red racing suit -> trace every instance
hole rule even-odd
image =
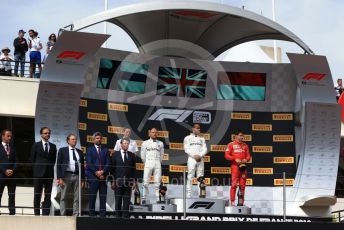
[[[240,192],[244,198],[244,194],[246,185],[247,170],[243,171],[245,172],[240,172],[239,168],[239,164],[234,160],[238,159],[242,160],[246,158],[247,162],[251,159],[251,154],[250,154],[248,145],[242,142],[236,141],[236,140],[230,143],[229,143],[225,152],[225,159],[230,160],[231,162],[231,183],[230,198],[231,202],[234,202],[235,198],[235,194],[238,183],[239,183],[240,187]]]

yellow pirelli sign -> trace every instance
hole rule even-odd
[[[93,143],[93,136],[89,135],[87,135],[87,142],[89,143]],[[107,143],[107,137],[103,137],[102,140],[102,144],[106,145]]]
[[[252,146],[252,152],[265,153],[272,153],[273,151],[273,146]]]
[[[282,186],[283,184],[283,179],[274,179],[274,185],[277,186]],[[286,179],[286,182],[285,182],[287,186],[293,186],[294,184],[294,179]]]
[[[169,145],[169,149],[178,150],[184,150],[184,146],[183,143],[170,143]]]
[[[279,114],[275,113],[272,115],[272,119],[275,120],[293,120],[293,114],[290,113],[286,114]]]
[[[252,124],[252,130],[255,131],[272,131],[272,124]]]
[[[247,186],[252,186],[253,184],[253,179],[251,178],[247,178],[246,183]]]
[[[169,184],[169,176],[162,176],[161,179],[164,184]],[[151,176],[150,179],[150,183],[154,183],[154,176]]]
[[[168,153],[164,153],[163,155],[163,159],[161,160],[165,161],[168,161],[169,159],[169,154]]]
[[[207,141],[211,140],[210,139],[210,133],[201,133],[198,135],[202,137]]]
[[[121,134],[123,134],[124,130],[124,127],[109,126],[108,127],[108,133]]]
[[[294,141],[293,136],[294,135],[273,135],[273,142],[292,142]]]
[[[231,119],[242,120],[251,120],[252,118],[252,114],[250,113],[237,113],[233,112],[235,113],[231,113]]]
[[[294,162],[294,157],[273,157],[273,163],[276,164],[293,164]]]
[[[209,163],[210,161],[210,157],[211,156],[207,155],[203,157],[203,159],[205,163]]]
[[[210,180],[211,182],[210,178],[204,178],[205,185],[210,185]],[[199,184],[198,183],[197,178],[193,178],[192,180],[192,184],[195,185]]]
[[[145,170],[144,169],[144,164],[142,163],[136,163],[136,170],[141,171]]]
[[[85,154],[86,154],[86,147],[82,146],[81,147],[81,151]]]
[[[79,122],[79,130],[87,130],[87,125],[88,124],[84,123]]]
[[[168,138],[169,136],[169,132],[167,131],[157,131],[157,137],[162,138]]]
[[[139,148],[141,148],[143,141],[141,140],[135,140],[138,147]]]
[[[253,168],[253,174],[260,175],[272,175],[273,173],[273,168]]]
[[[87,107],[88,105],[88,101],[84,99],[80,99],[80,103],[79,106],[82,107]]]
[[[225,152],[227,148],[227,145],[211,145],[211,148],[210,148],[212,152]]]
[[[93,120],[106,121],[108,120],[108,116],[107,114],[97,113],[89,112],[87,113],[87,117],[89,120]]]
[[[231,168],[229,167],[211,167],[211,174],[231,174]]]
[[[244,142],[251,142],[252,140],[252,135],[245,134],[244,137]],[[234,141],[235,139],[235,134],[232,134],[231,136],[231,140]]]
[[[108,110],[109,110],[117,111],[128,112],[128,105],[123,104],[109,103],[108,104]]]
[[[170,165],[169,167],[169,171],[172,172],[182,172],[187,171],[187,166],[175,165]]]

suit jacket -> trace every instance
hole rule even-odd
[[[56,145],[49,142],[49,150],[48,154],[44,152],[42,141],[41,141],[34,143],[31,149],[31,151],[30,162],[34,164],[33,167],[33,176],[34,178],[39,177],[44,177],[44,176],[53,178],[54,176],[54,164],[55,166],[57,152]]]
[[[17,167],[17,159],[16,152],[14,147],[10,145],[10,154],[8,158],[7,153],[4,147],[0,141],[0,178],[7,178],[5,171],[8,169],[12,169],[14,173],[15,174]]]
[[[102,147],[101,149],[100,156],[101,162],[99,161],[97,149],[93,146],[87,149],[86,156],[86,174],[87,178],[93,180],[99,178],[94,174],[99,170],[100,162],[101,164],[101,167],[104,172],[103,176],[107,176],[109,172],[110,166],[110,157],[108,153],[108,149]]]
[[[128,183],[133,182],[136,180],[136,155],[131,152],[127,151],[127,155],[128,159],[125,165],[122,156],[121,151],[116,151],[113,155],[111,161],[111,172],[113,176],[113,178],[112,182],[116,180],[116,186],[121,186],[123,185],[128,186]]]
[[[58,152],[57,163],[56,161],[57,167],[57,177],[58,179],[63,178],[61,179],[65,178],[65,173],[69,164],[70,160],[69,149],[69,147],[62,147],[64,148],[60,148]],[[81,178],[84,179],[85,177],[84,163],[84,159],[83,152],[79,149],[75,148],[76,152],[76,155],[77,153],[79,157],[79,161],[81,164]]]

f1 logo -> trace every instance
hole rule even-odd
[[[317,73],[309,73],[305,75],[303,79],[304,80],[312,80],[312,79],[314,80],[321,81],[326,75],[327,74]]]
[[[177,122],[182,122],[193,112],[190,110],[186,110],[168,109],[158,109],[157,111],[148,118],[148,120],[152,120],[159,121],[166,119],[171,119],[176,121]]]
[[[78,60],[82,58],[85,54],[84,52],[74,51],[64,51],[58,55],[57,58],[62,59],[68,59],[66,58],[74,59]]]
[[[209,209],[216,203],[212,202],[195,202],[188,208],[191,209],[196,209],[200,208]]]

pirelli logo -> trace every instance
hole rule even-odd
[[[247,142],[251,142],[252,140],[252,135],[246,135],[245,133],[244,137],[244,141]],[[231,139],[233,142],[235,138],[235,134],[232,134]]]
[[[124,129],[123,127],[109,126],[108,127],[108,133],[121,134],[123,134]]]
[[[136,163],[136,170],[141,171],[145,170],[144,169],[144,164],[142,163]]]
[[[253,179],[251,178],[247,178],[246,183],[247,186],[252,186],[253,184]]]
[[[277,186],[282,186],[283,184],[283,179],[274,179],[274,185]],[[294,184],[294,179],[286,179],[285,183],[286,183],[287,186],[293,186]]]
[[[273,163],[276,164],[293,164],[294,162],[294,157],[273,157]]]
[[[273,173],[273,168],[253,168],[253,174],[258,175],[272,175]]]
[[[210,161],[210,156],[208,155],[206,156],[204,156],[203,159],[205,163],[209,163]]]
[[[128,112],[128,105],[120,104],[112,103],[108,103],[108,110],[109,110],[117,111]]]
[[[184,146],[183,143],[170,143],[169,145],[169,149],[178,150],[184,150]]]
[[[183,172],[187,170],[187,166],[175,165],[170,165],[169,167],[169,171],[172,172]]]
[[[89,135],[87,135],[87,142],[89,143],[93,143],[93,136]],[[102,144],[106,145],[107,143],[107,137],[103,137],[102,142]]]
[[[211,167],[211,174],[231,174],[231,168],[229,167]]]
[[[250,113],[231,113],[231,119],[242,120],[251,120],[252,118],[252,114]]]
[[[79,130],[87,130],[87,125],[88,124],[84,123],[79,122]]]
[[[293,136],[294,135],[273,135],[273,142],[292,142],[294,141]]]
[[[273,114],[272,117],[273,120],[293,120],[293,114],[291,113],[287,113],[289,114]]]
[[[211,182],[210,178],[204,178],[204,182],[206,185],[210,185],[210,180]],[[193,185],[197,185],[198,183],[197,178],[193,178],[192,183]]]
[[[139,148],[141,148],[143,141],[141,140],[135,140],[138,147]]]
[[[164,184],[169,184],[169,176],[162,176],[161,179]],[[151,176],[150,179],[150,183],[154,183],[154,176]]]
[[[106,121],[108,120],[108,116],[107,114],[97,113],[89,112],[87,113],[87,117],[89,120],[93,120]]]
[[[202,137],[207,141],[211,140],[210,139],[210,133],[201,133],[198,135]]]
[[[169,159],[169,154],[168,153],[164,153],[163,157],[163,161],[168,161]]]
[[[265,153],[272,153],[273,151],[273,147],[271,146],[253,146],[252,148],[252,152]]]
[[[272,131],[272,125],[270,124],[252,124],[252,130],[255,131]]]
[[[82,107],[87,107],[88,105],[88,101],[84,99],[80,99],[80,103],[79,106]]]
[[[227,145],[211,145],[211,151],[216,152],[225,152],[226,148],[227,150]]]
[[[157,137],[162,138],[168,138],[169,136],[169,132],[167,131],[157,131]]]
[[[85,154],[86,154],[86,147],[82,146],[81,147],[81,151]]]

